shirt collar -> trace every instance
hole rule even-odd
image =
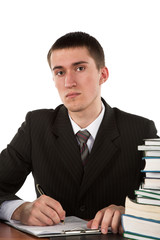
[[[105,107],[103,103],[102,104],[102,110],[98,117],[89,125],[86,128],[82,129],[71,119],[70,114],[69,116],[73,130],[74,134],[76,134],[79,130],[83,131],[85,129],[89,131],[94,140],[95,140],[97,133],[103,118],[105,110]]]

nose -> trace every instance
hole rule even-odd
[[[76,87],[77,84],[76,83],[75,77],[73,73],[69,72],[71,73],[66,73],[65,78],[65,87],[68,88]]]

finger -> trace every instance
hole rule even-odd
[[[29,225],[42,226],[51,226],[55,224],[52,219],[48,217],[44,214],[43,213],[39,213],[38,215],[37,213],[37,216],[32,218],[32,223]]]
[[[54,199],[53,199],[49,197],[48,198],[47,205],[53,209],[54,209],[58,216],[59,216],[60,220],[64,220],[65,216],[65,212],[60,203]]]
[[[40,226],[53,225],[53,221],[47,217],[38,210],[34,208],[35,209],[30,209],[32,210],[28,212],[26,211],[22,212],[20,220],[23,224],[33,226]]]
[[[121,212],[119,210],[115,210],[112,220],[111,225],[112,232],[116,234],[117,233],[118,233],[121,220]]]
[[[123,232],[123,228],[121,224],[120,223],[119,230],[119,234],[121,234],[122,235],[124,231]]]
[[[107,234],[108,232],[108,227],[111,226],[112,219],[114,212],[114,210],[110,208],[107,208],[105,211],[101,224],[101,231],[103,234]]]
[[[48,211],[46,209],[49,207],[46,205],[41,205],[39,201],[35,201],[34,203],[33,201],[32,208],[31,206],[30,210],[28,214],[25,214],[25,211],[23,215],[24,215],[23,218],[27,220],[30,226],[31,225],[36,225],[40,226],[47,225],[53,225],[54,223],[54,221],[44,213]]]
[[[58,215],[58,211],[61,211],[62,215],[63,218],[65,214],[65,213],[61,206],[59,202],[47,196],[43,195],[33,202],[32,206],[31,215],[38,219],[38,220],[46,225],[53,225],[59,223],[61,219],[61,216]],[[62,208],[62,212],[61,210]]]
[[[94,219],[92,220],[91,229],[98,229],[100,224],[101,224],[101,223],[103,216],[103,210],[101,210],[96,213],[98,214],[96,214]]]
[[[91,227],[93,220],[94,219],[90,220],[87,224],[87,228],[91,228]]]
[[[61,219],[55,210],[47,206],[45,208],[41,209],[41,213],[51,220],[52,221],[47,220],[48,224],[49,225],[58,224],[61,220]]]
[[[46,211],[47,216],[49,216],[52,218],[50,219],[55,219],[56,223],[58,223],[61,221],[59,220],[64,220],[65,216],[65,212],[62,207],[60,203],[54,199],[44,195],[43,195],[39,198],[40,200],[40,204],[41,206],[40,208],[44,214],[45,212]],[[46,210],[47,209],[43,207],[46,205],[48,206],[48,210]],[[51,211],[51,212],[49,211],[50,209]],[[55,213],[56,211],[57,215]]]
[[[22,224],[30,226],[46,226],[46,224],[45,224],[39,220],[40,219],[34,218],[32,216],[32,220],[31,218],[29,219],[25,219],[24,221],[24,218],[21,222]]]

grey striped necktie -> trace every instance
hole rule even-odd
[[[89,153],[88,147],[87,145],[87,141],[90,136],[90,133],[86,130],[82,131],[78,131],[77,134],[76,134],[80,143],[80,149],[81,157],[83,165],[87,164],[86,163],[87,157]]]

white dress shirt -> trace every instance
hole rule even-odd
[[[74,134],[77,135],[75,134],[79,131],[87,130],[90,134],[90,136],[87,142],[87,145],[90,153],[93,146],[93,144],[95,140],[97,133],[103,118],[105,110],[104,104],[102,102],[102,110],[98,117],[89,125],[86,128],[82,129],[72,120],[70,116],[69,116],[72,126]],[[78,142],[78,139],[77,140]]]
[[[12,222],[14,221],[10,219],[12,218],[11,217],[13,213],[15,210],[16,209],[26,201],[20,200],[10,200],[8,201],[4,201],[0,206],[0,219],[5,220]]]
[[[102,102],[102,110],[98,117],[89,125],[84,129],[82,129],[72,120],[70,116],[69,116],[72,126],[74,134],[75,134],[80,130],[82,131],[86,129],[87,130],[89,131],[90,135],[89,140],[88,138],[87,145],[90,153],[93,146],[97,133],[103,118],[105,110],[104,104]],[[6,220],[12,222],[11,217],[13,213],[19,206],[25,202],[26,201],[20,200],[10,200],[8,201],[4,201],[0,206],[0,219]],[[77,140],[78,142],[78,139]]]

